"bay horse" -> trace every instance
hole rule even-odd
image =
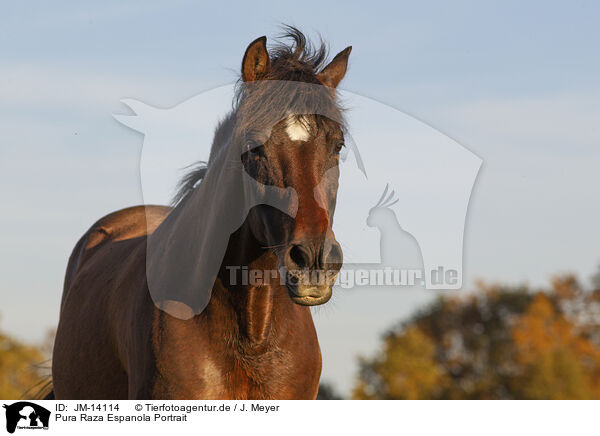
[[[331,298],[333,281],[342,264],[342,251],[331,230],[339,177],[339,155],[344,143],[344,124],[335,89],[346,73],[351,47],[344,49],[327,64],[325,44],[312,45],[299,30],[289,26],[285,36],[293,41],[268,50],[263,36],[246,47],[233,109],[217,127],[208,165],[194,169],[183,179],[174,206],[137,206],[111,213],[93,224],[77,243],[68,261],[52,363],[52,392],[47,398],[66,399],[316,399],[321,369],[321,353],[309,306],[324,304]],[[149,265],[163,287],[182,287],[184,294],[195,298],[198,267],[211,253],[199,248],[196,240],[212,230],[199,218],[217,214],[198,189],[211,177],[218,181],[220,151],[228,147],[241,150],[238,156],[247,175],[261,184],[295,191],[298,204],[292,216],[265,204],[253,206],[242,224],[228,237],[226,249],[208,297],[200,310],[177,298],[161,306],[151,295]],[[231,265],[251,270],[274,271],[290,280],[275,280],[268,283],[247,284],[231,271]],[[325,109],[318,113],[310,111],[311,92],[251,85],[280,83],[306,83],[326,91],[315,97]],[[326,273],[326,279],[314,285],[297,279],[313,272]],[[159,241],[160,252],[152,254],[147,250],[152,239]]]

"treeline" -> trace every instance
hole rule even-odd
[[[360,370],[351,397],[355,399],[600,399],[600,273],[592,289],[585,289],[573,275],[555,278],[547,289],[478,284],[477,289],[465,296],[441,297],[407,321],[391,328],[383,337],[380,350],[376,355],[359,359]],[[49,333],[41,347],[27,345],[0,332],[0,399],[32,398],[41,390],[50,372],[50,357],[53,334]],[[332,385],[322,384],[319,399],[336,399],[341,398]]]
[[[46,338],[40,346],[27,345],[4,333],[0,332],[0,399],[24,399],[36,397],[47,381],[50,373],[50,357],[54,332],[49,332]]]
[[[600,290],[596,279],[596,289],[584,289],[574,276],[569,275],[554,279],[548,289],[532,290],[525,287],[513,287],[478,285],[478,290],[464,297],[442,297],[406,322],[393,328],[383,337],[381,350],[376,356],[360,359],[360,372],[352,394],[354,399],[600,399]]]

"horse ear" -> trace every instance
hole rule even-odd
[[[270,70],[270,61],[266,46],[266,36],[262,36],[251,43],[246,50],[242,63],[242,78],[244,82],[254,81],[266,75]]]
[[[332,61],[316,76],[324,85],[332,88],[336,88],[345,75],[347,68],[348,60],[352,47],[350,46],[336,55]]]

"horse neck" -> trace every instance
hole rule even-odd
[[[276,271],[277,265],[275,255],[270,251],[263,249],[253,236],[248,225],[244,224],[240,229],[232,234],[213,292],[215,303],[223,307],[224,303],[235,314],[236,330],[238,335],[252,348],[267,346],[270,340],[279,332],[285,329],[283,324],[291,322],[289,316],[273,316],[276,312],[295,309],[284,288],[280,285],[278,276],[270,280],[269,284],[254,286],[250,283],[244,281],[242,267],[248,271],[256,270],[261,271]],[[234,268],[235,279],[232,284],[232,268]]]

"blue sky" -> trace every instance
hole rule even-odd
[[[24,339],[37,340],[56,323],[66,259],[75,242],[91,223],[106,213],[141,201],[138,163],[143,137],[117,123],[110,114],[126,111],[119,101],[130,96],[160,107],[170,107],[198,93],[235,80],[245,47],[259,35],[276,36],[279,22],[294,24],[313,36],[318,32],[330,43],[333,54],[352,44],[351,67],[342,87],[404,111],[453,138],[483,158],[484,163],[472,198],[465,235],[465,273],[473,279],[544,285],[553,273],[573,270],[586,281],[600,260],[598,246],[600,141],[600,57],[599,4],[592,2],[346,2],[258,3],[120,2],[37,2],[4,4],[0,22],[0,184],[4,198],[0,252],[0,327]],[[336,297],[332,303],[314,313],[324,354],[324,376],[346,392],[351,386],[356,354],[374,351],[380,333],[394,321],[407,315],[432,295],[375,291],[367,299],[353,291]]]

